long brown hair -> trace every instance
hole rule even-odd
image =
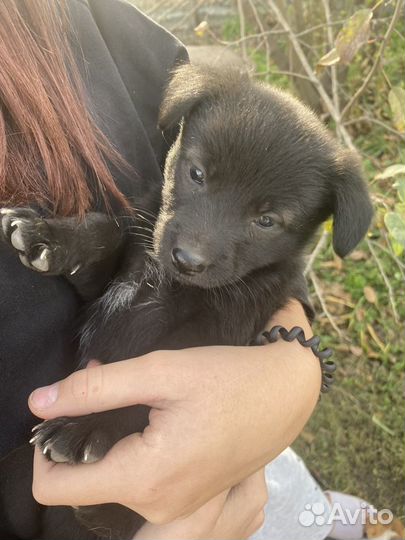
[[[97,126],[84,105],[83,88],[69,43],[69,24],[67,8],[63,1],[49,0],[0,0],[0,205],[5,206],[20,206],[35,202],[48,208],[56,214],[64,216],[76,214],[82,216],[90,208],[95,197],[102,197],[105,202],[116,200],[122,205],[127,205],[125,198],[117,188],[105,160],[120,166],[124,162]]]

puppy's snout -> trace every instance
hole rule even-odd
[[[172,261],[174,265],[181,273],[186,274],[191,274],[200,273],[204,271],[208,265],[207,261],[204,258],[201,254],[192,251],[179,248],[174,248],[172,251]]]

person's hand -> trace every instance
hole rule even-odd
[[[209,347],[172,351],[158,351],[139,358],[91,368],[74,373],[56,385],[35,391],[30,398],[31,411],[43,418],[52,418],[63,415],[79,415],[142,403],[151,406],[150,424],[143,433],[129,436],[117,443],[100,462],[72,466],[48,462],[37,449],[35,453],[33,491],[36,500],[46,505],[87,505],[111,502],[123,504],[141,514],[150,522],[165,523],[191,513],[220,493],[236,485],[270,461],[295,439],[308,419],[318,399],[320,386],[320,364],[310,351],[296,343],[279,342],[259,347]],[[303,326],[308,337],[310,329],[300,304],[294,303],[279,313],[272,323],[290,327],[296,324]]]
[[[241,540],[249,537],[262,526],[264,519],[264,508],[268,497],[264,474],[264,468],[243,481],[237,486],[218,495],[190,515],[167,524],[159,525],[152,524],[148,522],[144,524],[135,536],[133,540],[165,540],[169,539],[184,540],[204,540],[211,539],[226,540],[230,539]]]

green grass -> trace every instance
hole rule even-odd
[[[316,271],[326,297],[343,298],[348,305],[344,306],[327,301],[329,310],[348,340],[340,340],[325,316],[320,316],[314,330],[324,337],[323,342],[335,350],[335,360],[338,366],[335,385],[331,393],[322,397],[311,420],[294,446],[323,486],[328,488],[356,494],[368,500],[380,508],[391,508],[398,516],[404,516],[403,502],[405,479],[405,457],[404,434],[405,410],[403,405],[404,385],[405,349],[403,323],[395,323],[386,287],[373,259],[357,261],[349,259],[343,263],[343,268],[329,266],[335,259],[330,248],[322,254],[316,266]],[[397,307],[401,321],[405,318],[405,311],[402,278],[390,256],[378,252],[396,295]],[[375,304],[365,300],[364,286],[372,287],[377,297]],[[380,345],[370,335],[369,327],[374,330]],[[313,294],[318,314],[323,311]],[[368,256],[366,245],[358,247]]]

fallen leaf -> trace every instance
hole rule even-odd
[[[365,286],[363,290],[365,297],[369,303],[375,304],[377,301],[377,294],[375,290],[370,286]]]
[[[377,334],[375,330],[371,325],[372,324],[367,324],[367,329],[370,335],[374,341],[383,353],[387,352],[386,351],[386,347]]]
[[[314,434],[306,430],[302,432],[300,436],[306,443],[311,444],[315,439],[316,438]]]
[[[349,256],[349,258],[355,261],[366,260],[367,260],[368,256],[367,253],[361,250],[354,250]]]
[[[350,347],[350,351],[353,355],[357,357],[361,357],[363,353],[362,348],[357,346],[351,345]]]

